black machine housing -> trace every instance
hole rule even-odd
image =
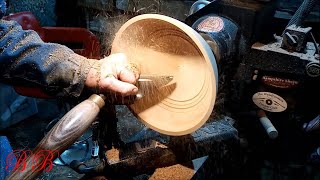
[[[219,64],[219,74],[226,85],[220,91],[227,92],[225,114],[232,114],[231,117],[236,120],[236,127],[239,132],[239,136],[245,150],[244,156],[248,157],[248,166],[252,172],[253,178],[256,172],[261,172],[261,168],[271,168],[282,167],[276,171],[282,173],[283,167],[299,167],[293,171],[305,173],[307,165],[319,165],[318,157],[314,153],[320,145],[319,138],[319,120],[320,110],[317,104],[320,100],[320,62],[319,45],[315,41],[319,41],[320,20],[314,22],[304,21],[314,6],[319,7],[320,1],[304,1],[288,24],[288,20],[278,18],[274,15],[279,7],[280,1],[241,1],[214,1],[188,17],[185,22],[201,34],[211,47]],[[277,131],[276,137],[270,137],[259,120],[260,116],[257,112],[262,110],[272,125]],[[220,22],[224,28],[207,28],[211,27],[218,27]],[[304,179],[309,177],[301,175]]]
[[[216,0],[186,18],[185,23],[196,30],[205,39],[212,50],[217,61],[219,72],[219,88],[215,108],[212,116],[205,125],[192,134],[180,137],[172,137],[163,135],[146,128],[131,137],[128,142],[123,143],[117,131],[117,120],[115,107],[111,106],[101,111],[97,139],[100,147],[99,156],[102,162],[98,167],[88,168],[79,162],[72,163],[72,167],[79,173],[84,173],[89,177],[99,175],[105,175],[110,179],[132,179],[137,176],[145,180],[149,176],[138,176],[142,174],[152,174],[156,168],[169,166],[180,163],[192,168],[198,167],[193,179],[261,179],[261,173],[272,172],[272,176],[278,175],[291,176],[297,179],[314,179],[313,174],[307,168],[309,164],[320,165],[320,154],[314,153],[320,145],[320,139],[317,131],[319,108],[316,104],[319,100],[320,94],[319,77],[317,73],[319,62],[317,48],[310,39],[310,32],[320,32],[320,22],[308,23],[312,29],[299,28],[292,26],[286,27],[289,21],[274,16],[280,1],[238,0],[234,1],[226,0]],[[261,122],[261,118],[257,112],[262,110],[265,114],[264,120],[269,119],[267,125],[272,125],[277,132],[276,136],[268,136],[266,127]],[[119,160],[114,161],[105,155],[112,147],[119,148]],[[301,15],[293,22],[302,21]],[[285,101],[285,107],[281,101]]]

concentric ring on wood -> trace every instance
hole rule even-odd
[[[213,109],[216,97],[217,89],[218,73],[216,62],[213,54],[210,48],[203,38],[194,30],[185,24],[177,20],[167,16],[155,14],[143,14],[135,17],[126,22],[117,33],[112,45],[112,53],[125,53],[130,61],[138,64],[141,68],[141,74],[156,75],[169,75],[174,77],[172,82],[162,87],[157,88],[139,87],[144,93],[144,97],[136,101],[130,108],[139,120],[140,120],[149,127],[161,133],[175,136],[189,134],[201,127],[208,119]]]

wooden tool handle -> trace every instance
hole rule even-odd
[[[96,95],[92,95],[90,98],[82,102],[69,111],[66,115],[62,117],[60,121],[51,129],[35,148],[32,153],[34,155],[28,157],[25,162],[26,162],[24,170],[20,169],[16,169],[6,178],[9,179],[15,180],[20,179],[33,179],[44,170],[43,166],[48,166],[52,165],[52,161],[60,155],[63,151],[74,143],[90,126],[93,121],[94,121],[100,110],[100,108],[104,106],[104,101],[102,96]]]

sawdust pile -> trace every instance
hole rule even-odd
[[[171,166],[162,168],[157,168],[153,175],[148,179],[150,180],[189,180],[193,177],[194,173],[194,170],[179,164]]]
[[[114,148],[111,149],[106,152],[106,156],[109,164],[112,164],[120,161],[119,152],[119,150]]]

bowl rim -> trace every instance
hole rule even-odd
[[[212,83],[217,85],[212,87],[212,99],[210,103],[210,106],[208,110],[201,120],[194,126],[190,128],[186,129],[182,131],[169,131],[155,126],[151,124],[146,120],[142,119],[136,114],[135,115],[140,121],[148,127],[154,130],[167,135],[175,136],[179,136],[189,134],[195,131],[201,127],[209,118],[213,110],[216,99],[217,92],[218,88],[218,69],[215,57],[210,47],[200,34],[196,32],[196,31],[186,24],[178,20],[168,16],[159,14],[141,14],[143,15],[138,15],[130,19],[119,28],[112,43],[111,55],[114,51],[113,45],[118,41],[124,31],[131,25],[139,21],[149,19],[147,20],[153,19],[160,20],[164,21],[173,25],[179,29],[187,35],[196,45],[198,47],[208,66],[208,68],[212,82]],[[131,111],[133,110],[128,106]]]

